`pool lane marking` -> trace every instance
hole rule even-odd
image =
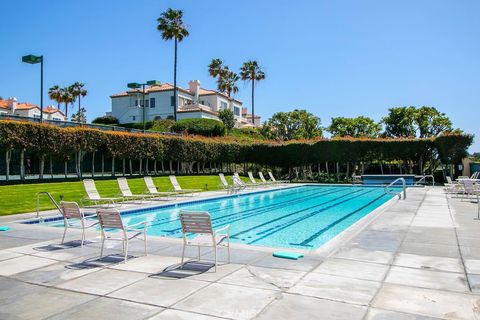
[[[333,204],[315,211],[311,212],[300,217],[294,219],[288,222],[283,223],[279,225],[265,230],[257,233],[257,235],[262,235],[262,236],[247,243],[252,244],[282,230],[291,226],[299,222],[317,215],[327,210],[357,198],[374,191],[375,190],[371,190],[360,194]]]
[[[231,235],[230,238],[236,238],[240,235],[251,231],[270,224],[283,219],[312,209],[320,207],[324,205],[338,200],[356,193],[363,191],[363,190],[359,189],[361,190],[356,190],[352,191],[330,200],[324,201],[313,206],[301,209],[287,214],[268,221],[262,223],[236,233],[236,234]],[[272,230],[270,229],[272,228],[268,229],[266,230]]]
[[[251,205],[250,200],[242,203],[236,204],[231,204],[225,207],[220,208],[216,209],[207,209],[208,211],[210,213],[214,213],[219,212],[233,208],[234,206],[243,207]],[[162,218],[158,219],[154,219],[152,224],[149,226],[158,226],[164,224],[168,224],[179,220],[178,216],[173,219],[170,217]],[[293,201],[296,201],[300,198],[294,198],[292,199],[286,200],[279,203],[274,203],[258,208],[258,210],[264,208],[275,206]],[[314,194],[306,196],[307,197],[315,196],[321,194],[319,195],[328,194],[328,190],[338,190],[334,188],[324,188],[326,189]],[[311,190],[306,190],[292,194],[295,196],[305,193],[308,193],[312,191],[312,188],[307,188]],[[233,214],[240,214],[244,212],[251,212],[253,209],[249,209],[240,211]],[[151,213],[145,213],[136,216],[132,216],[132,220],[141,216],[145,214],[153,214]],[[212,221],[221,218],[226,217],[225,215],[221,217],[213,218]],[[218,201],[216,200],[212,200],[212,205]],[[244,198],[248,200],[250,198]],[[181,231],[181,228],[177,229]],[[171,232],[166,230],[165,230],[167,232]],[[206,209],[203,209],[204,212]]]
[[[314,240],[319,237],[328,230],[355,214],[359,212],[377,201],[385,196],[385,194],[382,194],[376,198],[357,209],[344,216],[341,218],[334,221],[328,225],[301,242],[299,243],[289,243],[292,245],[303,246],[307,246],[311,247],[313,245],[307,245]]]
[[[256,215],[276,209],[299,201],[306,201],[321,196],[332,194],[343,191],[345,191],[340,189],[330,189],[331,191],[327,192],[317,193],[299,198],[290,199],[279,203],[274,203],[266,206],[262,206],[255,209],[248,209],[222,216],[218,217],[212,218],[212,222],[216,227],[247,218]],[[172,233],[180,232],[182,228],[178,227],[173,229],[162,230],[163,232]],[[153,226],[157,226],[161,224],[166,224],[180,220],[176,217],[175,219],[160,223],[152,224]],[[233,218],[233,220],[229,219],[226,223],[221,221],[226,218]],[[237,219],[234,218],[239,215],[243,216]],[[242,213],[249,213],[246,215],[242,215]]]

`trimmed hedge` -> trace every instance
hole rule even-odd
[[[226,130],[225,126],[222,122],[215,120],[211,119],[193,118],[179,120],[171,127],[172,131],[178,133],[186,133],[194,135],[200,135],[210,137],[221,136],[225,135]]]
[[[356,139],[352,138],[324,139],[309,141],[293,141],[286,143],[256,140],[252,142],[238,141],[230,137],[209,138],[197,136],[178,137],[155,134],[149,134],[103,131],[78,127],[74,128],[61,128],[49,125],[10,121],[0,121],[0,150],[5,153],[6,163],[13,151],[36,155],[39,159],[52,158],[64,161],[76,159],[77,172],[81,167],[82,157],[87,153],[103,155],[114,159],[138,160],[177,161],[187,163],[251,163],[276,167],[288,168],[327,162],[352,163],[359,162],[370,163],[403,161],[401,162],[422,163],[440,161],[446,164],[459,163],[466,156],[468,148],[473,141],[473,136],[465,134],[449,134],[430,139]]]

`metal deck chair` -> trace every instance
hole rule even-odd
[[[150,196],[165,197],[169,198],[168,197],[177,194],[174,192],[159,192],[153,181],[152,177],[150,176],[144,176],[144,180],[146,187],[146,192],[148,192]]]
[[[76,202],[71,202],[63,201],[60,203],[60,207],[64,221],[64,231],[61,242],[63,245],[67,231],[67,229],[72,228],[82,229],[81,247],[83,247],[85,240],[85,229],[98,225],[98,221],[88,220],[85,216]]]
[[[267,185],[271,185],[276,183],[273,181],[267,181],[264,176],[262,172],[258,172],[259,177],[263,184]]]
[[[85,200],[87,200],[93,202],[96,206],[100,202],[105,202],[110,203],[114,205],[116,201],[120,201],[125,200],[121,197],[101,197],[96,187],[95,182],[93,179],[84,179],[83,182],[86,194],[84,196],[80,201],[82,205]]]
[[[150,198],[154,196],[151,194],[133,194],[128,184],[128,180],[124,177],[120,177],[116,179],[122,196],[126,199],[131,200],[139,199],[143,201],[148,198]]]
[[[252,172],[249,172],[247,173],[250,181],[250,185],[253,186],[261,187],[265,185],[262,183],[257,182],[254,177]]]
[[[291,181],[285,180],[276,180],[276,178],[274,177],[272,172],[270,171],[269,170],[268,174],[271,180],[272,181],[276,183],[288,183]]]
[[[147,221],[125,226],[118,210],[114,209],[98,209],[97,214],[101,230],[101,239],[102,243],[101,247],[100,258],[103,257],[104,246],[105,240],[122,241],[124,256],[124,262],[126,262],[128,257],[128,242],[135,238],[144,241],[144,245],[145,255],[147,255],[147,229],[148,223]],[[143,225],[143,229],[138,229],[137,227]],[[113,235],[111,236],[106,234],[109,233]]]
[[[198,259],[200,262],[201,251],[201,247],[210,247],[214,248],[215,272],[217,267],[217,248],[221,245],[227,247],[228,253],[228,263],[230,263],[230,245],[229,241],[230,237],[230,224],[224,227],[216,230],[213,230],[210,214],[207,212],[198,212],[180,211],[180,219],[182,227],[183,241],[182,259],[181,263],[183,266],[186,246],[196,246],[198,249]],[[226,232],[225,234],[221,234],[220,232]],[[196,237],[191,238],[192,234]]]
[[[176,176],[172,175],[170,175],[169,178],[173,188],[172,190],[177,193],[188,194],[192,194],[193,196],[193,193],[201,192],[203,190],[201,189],[182,189],[182,188],[179,184],[177,179]]]
[[[219,173],[219,176],[221,183],[218,187],[222,188],[228,192],[226,193],[234,193],[239,189],[234,183],[231,185],[229,185],[223,173]]]

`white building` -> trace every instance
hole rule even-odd
[[[177,120],[188,118],[206,118],[218,120],[218,111],[228,108],[233,111],[237,123],[236,127],[241,127],[248,124],[249,119],[242,118],[242,102],[229,97],[225,94],[217,91],[201,88],[198,80],[189,81],[189,89],[177,87],[178,100],[177,101]],[[145,87],[145,121],[161,119],[173,119],[174,115],[174,108],[173,85],[167,83],[159,85]],[[112,106],[112,111],[107,113],[107,115],[114,116],[122,123],[143,122],[143,100],[141,88],[120,93],[111,96]]]
[[[12,97],[5,100],[0,100],[0,115],[6,116],[10,115],[40,119],[41,114],[39,106],[29,103],[18,103],[16,98]],[[60,110],[56,108],[53,105],[51,106],[44,107],[43,112],[43,120],[63,121],[67,121],[65,114]]]

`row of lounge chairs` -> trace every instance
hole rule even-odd
[[[219,186],[230,192],[234,193],[248,188],[254,188],[271,186],[290,182],[286,180],[276,180],[272,173],[273,172],[268,172],[270,180],[266,180],[262,172],[258,173],[260,180],[261,181],[257,181],[254,177],[252,172],[248,172],[249,182],[245,182],[240,178],[239,173],[235,172],[232,178],[232,185],[229,185],[223,173],[220,173],[219,176],[222,184]]]
[[[446,193],[454,194],[459,195],[464,197],[462,198],[470,198],[476,196],[478,197],[480,193],[480,184],[479,186],[480,178],[480,172],[475,172],[471,177],[465,176],[459,176],[456,181],[453,181],[450,176],[446,176],[447,182],[444,189]]]
[[[86,179],[82,181],[86,192],[84,196],[81,200],[81,204],[88,201],[96,205],[103,204],[110,204],[114,205],[115,203],[127,200],[139,200],[154,199],[169,200],[169,197],[173,197],[179,195],[193,195],[194,193],[201,192],[201,189],[183,189],[178,182],[175,176],[171,175],[169,179],[173,188],[166,192],[159,192],[154,183],[152,177],[148,176],[143,177],[146,187],[145,191],[141,194],[133,194],[129,186],[126,178],[122,177],[117,178],[117,182],[120,190],[119,196],[115,197],[104,197],[100,196],[93,179]]]

